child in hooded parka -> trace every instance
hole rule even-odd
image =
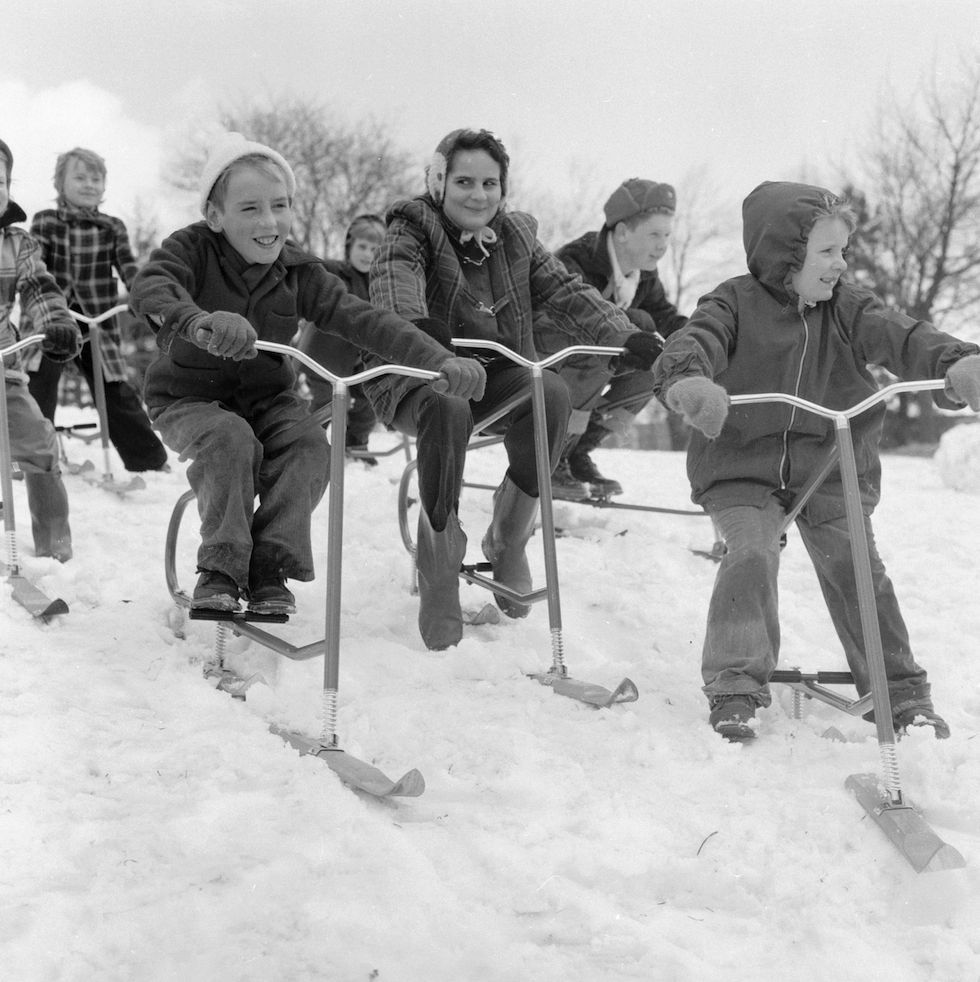
[[[728,395],[768,392],[788,393],[833,409],[848,409],[878,390],[867,365],[878,364],[902,379],[947,379],[945,405],[980,410],[980,349],[884,305],[874,293],[844,281],[846,246],[857,220],[848,203],[824,188],[789,182],[763,182],[743,202],[743,239],[750,272],[724,282],[700,301],[687,326],[672,335],[654,369],[657,396],[695,428],[686,462],[694,500],[709,512],[728,544],[710,600],[701,671],[713,728],[729,740],[754,736],[756,708],[770,705],[769,679],[780,652],[777,595],[780,522],[835,443],[834,422],[781,403],[740,405],[729,412]],[[934,710],[926,672],[916,663],[895,594],[874,543],[869,517],[880,496],[879,440],[885,407],[879,405],[851,421],[893,717],[898,731],[911,724],[932,725],[938,737],[948,736],[948,725]],[[840,476],[835,470],[795,519],[860,695],[871,690]]]

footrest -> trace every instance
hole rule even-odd
[[[188,611],[189,620],[199,620],[229,622],[240,622],[244,621],[251,622],[284,624],[289,622],[289,614],[261,614],[246,610],[232,611],[224,611],[213,609],[191,607]]]
[[[853,684],[853,677],[850,672],[840,671],[820,671],[813,673],[807,673],[794,669],[789,670],[777,670],[772,673],[769,682],[791,683],[814,682],[820,684]]]

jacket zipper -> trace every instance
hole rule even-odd
[[[778,478],[781,492],[786,490],[786,472],[789,456],[789,433],[797,415],[797,407],[793,405],[788,425],[783,433],[782,444],[782,451],[779,466]],[[803,325],[804,335],[804,342],[795,382],[793,395],[800,398],[800,388],[804,363],[808,348],[809,340],[809,328],[804,311],[800,311],[799,315]]]

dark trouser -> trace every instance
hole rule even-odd
[[[492,363],[488,368],[485,396],[480,402],[470,402],[435,392],[431,386],[423,385],[411,391],[400,403],[394,421],[395,429],[416,437],[419,485],[421,501],[436,532],[444,529],[449,515],[457,511],[465,461],[466,447],[476,419],[485,418],[516,395],[526,393],[528,398],[492,427],[492,432],[503,433],[508,462],[508,477],[527,495],[538,497],[532,405],[530,399],[530,376],[527,369],[507,362],[502,367]],[[570,407],[567,386],[554,372],[544,371],[543,376],[548,445],[553,468],[564,442]]]
[[[105,381],[104,385],[109,439],[116,448],[126,470],[134,472],[159,469],[167,462],[166,449],[153,431],[138,395],[128,383],[123,381]],[[64,365],[42,356],[38,370],[30,374],[29,389],[45,417],[54,423],[58,399],[59,384]],[[76,361],[94,397],[95,389],[91,350],[90,344],[83,347]]]
[[[363,369],[363,351],[342,338],[320,332],[314,332],[301,346],[312,358],[341,378],[355,374]],[[361,386],[355,385],[348,388],[349,396],[347,446],[365,446],[378,418],[371,404],[364,394]],[[306,374],[307,384],[311,394],[313,411],[332,402],[333,385],[311,369]]]
[[[709,609],[702,664],[704,691],[710,697],[731,693],[749,693],[763,705],[770,705],[769,677],[777,665],[780,641],[777,583],[780,558],[779,529],[786,513],[774,497],[764,508],[741,506],[709,510],[728,547],[719,567]],[[846,521],[843,517],[812,525],[801,514],[796,523],[814,567],[825,600],[860,695],[871,688]],[[906,627],[890,580],[876,549],[869,517],[865,516],[873,583],[889,688],[893,701],[926,682],[926,673],[913,659]]]
[[[186,473],[196,495],[201,522],[201,543],[198,553],[198,569],[222,571],[244,588],[250,580],[277,575],[302,581],[314,579],[311,539],[311,515],[326,489],[329,476],[329,446],[322,428],[297,425],[292,442],[283,443],[281,434],[290,423],[308,419],[308,407],[298,394],[288,391],[258,407],[249,420],[218,403],[189,398],[182,399],[155,414],[155,421],[168,446],[193,461]],[[256,434],[278,434],[275,451],[268,451]]]

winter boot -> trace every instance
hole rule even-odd
[[[530,594],[532,586],[530,571],[525,550],[528,540],[533,532],[538,510],[538,499],[526,494],[506,476],[494,494],[494,507],[492,520],[482,542],[482,552],[493,568],[493,579],[521,594]],[[496,603],[508,617],[521,618],[528,616],[531,607],[495,594]]]
[[[438,531],[433,529],[428,515],[423,506],[420,510],[416,551],[415,555],[420,603],[418,622],[420,633],[427,648],[431,650],[443,650],[459,643],[462,637],[462,616],[459,598],[459,570],[465,555],[467,541],[455,512],[449,514],[445,529]]]
[[[253,613],[265,615],[289,615],[295,613],[296,609],[295,597],[285,584],[285,578],[277,574],[253,577],[250,573],[248,593],[248,610]]]
[[[591,452],[602,444],[604,440],[614,434],[625,436],[633,419],[633,414],[623,409],[618,409],[605,414],[595,411],[591,414],[587,428],[575,445],[570,450],[567,457],[570,472],[573,477],[589,486],[593,495],[602,498],[622,494],[623,490],[619,482],[606,477],[600,472],[590,456]]]
[[[624,493],[620,483],[614,479],[607,478],[600,472],[590,456],[588,450],[578,445],[568,457],[568,468],[573,477],[589,486],[593,495],[598,498],[606,498]]]
[[[931,726],[937,739],[949,738],[951,731],[947,722],[935,712],[931,696],[931,685],[927,682],[910,687],[906,686],[891,694],[891,708],[895,733],[900,737],[907,734],[908,726]],[[874,710],[863,715],[864,720],[875,722]]]
[[[60,473],[24,472],[36,556],[52,557],[63,563],[72,558],[72,543],[68,517],[68,497]]]
[[[567,458],[563,458],[559,462],[552,475],[551,483],[552,487],[552,499],[576,502],[587,500],[590,496],[590,489],[571,474]]]
[[[200,575],[194,590],[191,602],[191,609],[199,609],[225,611],[237,611],[239,607],[240,590],[235,580],[219,570],[199,569]]]
[[[709,721],[714,730],[730,742],[741,742],[753,739],[756,735],[754,727],[755,721],[756,702],[750,695],[742,693],[733,693],[714,696],[710,701],[710,710]]]

